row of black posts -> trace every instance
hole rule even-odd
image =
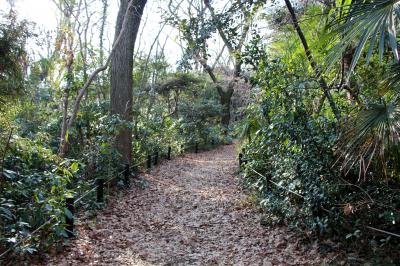
[[[66,225],[66,229],[68,237],[74,237],[74,213],[75,209],[74,204],[74,196],[67,196],[65,200],[65,205],[69,212],[65,217]],[[97,200],[96,198],[97,203],[104,203],[104,187],[105,181],[103,178],[99,178],[96,182],[97,188],[96,193],[97,191]],[[153,155],[149,154],[147,157],[147,169],[150,170],[152,166],[152,158],[154,165],[158,165],[159,157],[159,153],[157,150]],[[124,178],[124,184],[129,187],[129,178],[131,175],[131,170],[129,165],[126,165],[123,172]],[[171,160],[172,149],[169,145],[167,155],[167,160]],[[199,153],[199,145],[197,142],[195,145],[195,153]],[[134,169],[134,174],[137,169]],[[214,144],[214,142],[211,143]],[[182,148],[183,151],[183,145]]]

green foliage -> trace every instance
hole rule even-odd
[[[306,103],[310,93],[303,85],[304,81],[292,76],[289,87],[279,87],[281,81],[274,79],[269,79],[258,94],[259,101],[256,106],[251,106],[249,124],[252,130],[247,132],[247,136],[252,140],[246,147],[246,158],[249,162],[245,180],[248,186],[255,188],[258,192],[260,199],[260,204],[266,209],[268,214],[279,222],[291,222],[295,224],[301,221],[305,224],[298,225],[300,229],[305,225],[322,233],[328,230],[326,221],[323,220],[320,213],[322,208],[330,203],[332,199],[326,191],[335,189],[332,182],[335,172],[329,167],[333,159],[333,146],[335,142],[335,130],[334,123],[322,117],[314,116]],[[252,81],[263,86],[264,76],[271,71],[287,71],[282,64],[276,63],[264,68],[264,72],[258,73],[262,82]],[[261,177],[250,170],[250,168],[266,176]]]
[[[22,99],[1,116],[0,147],[0,192],[0,220],[1,246],[8,247],[29,235],[37,228],[50,219],[53,220],[16,251],[29,252],[45,248],[54,243],[62,244],[65,233],[64,227],[65,211],[64,201],[67,194],[72,194],[77,198],[93,187],[97,178],[109,179],[114,177],[125,167],[120,164],[120,156],[113,147],[114,139],[121,127],[131,127],[134,132],[132,165],[147,159],[147,155],[159,151],[161,156],[167,152],[168,145],[172,147],[173,155],[181,154],[181,148],[198,142],[202,143],[214,141],[215,145],[222,141],[219,126],[221,109],[217,92],[213,85],[203,81],[205,77],[181,73],[164,75],[162,81],[150,88],[147,78],[143,80],[143,86],[135,88],[134,123],[123,122],[119,117],[109,115],[109,101],[86,101],[78,113],[75,125],[68,131],[68,158],[62,159],[56,155],[58,151],[61,119],[62,114],[59,109],[54,110],[54,102],[42,105],[43,97],[37,97],[38,103]],[[78,209],[89,210],[95,206],[93,195],[89,195],[79,204]],[[148,66],[155,71],[165,71],[154,64],[149,62]],[[141,84],[143,75],[137,75],[136,84]],[[139,65],[139,69],[143,72],[144,66]],[[10,142],[7,137],[12,133]]]
[[[368,259],[377,254],[384,255],[384,252],[393,252],[392,258],[398,257],[398,239],[379,233],[372,228],[395,232],[399,231],[399,187],[397,167],[398,139],[398,107],[395,88],[396,78],[392,79],[392,85],[386,87],[386,92],[377,89],[382,87],[382,74],[386,68],[379,66],[379,57],[372,55],[369,66],[360,66],[357,70],[357,75],[351,77],[349,86],[359,93],[360,102],[365,105],[359,107],[345,97],[345,93],[341,89],[333,95],[346,118],[346,127],[339,128],[333,119],[331,111],[324,106],[318,91],[319,85],[304,63],[304,54],[296,54],[300,47],[293,38],[292,29],[280,33],[289,39],[278,39],[272,44],[273,50],[266,54],[259,53],[260,42],[254,42],[247,48],[250,65],[257,65],[256,71],[251,79],[253,86],[252,104],[246,109],[246,118],[236,125],[237,135],[243,140],[242,147],[245,151],[244,185],[256,194],[259,203],[265,210],[265,219],[271,223],[284,223],[310,238],[311,233],[320,238],[330,238],[347,244],[354,251]],[[353,162],[364,160],[366,166],[375,148],[375,156],[367,173],[364,167],[363,173],[375,178],[359,179],[360,169]],[[347,174],[338,165],[338,154],[343,155],[342,159],[347,162]],[[309,34],[315,30],[313,20],[309,18],[306,23],[314,26],[305,30],[307,38],[312,39]],[[338,80],[332,73],[326,73],[325,78],[332,78],[331,89]],[[314,58],[323,58],[323,54],[319,54],[320,50],[312,50],[317,54]],[[251,64],[251,54],[255,55],[257,64]],[[275,51],[288,51],[277,56]],[[348,152],[339,153],[338,149],[343,149]],[[382,155],[385,160],[375,160]],[[390,259],[385,263],[394,263]],[[386,169],[386,175],[381,173]]]
[[[17,95],[24,89],[24,68],[27,62],[27,57],[25,49],[25,45],[28,38],[32,35],[30,31],[28,23],[25,21],[18,21],[15,13],[11,12],[8,14],[0,14],[0,89],[0,103],[4,103],[4,97]]]
[[[32,141],[30,139],[13,136],[8,153],[12,155],[6,157],[2,165],[1,182],[0,211],[1,237],[0,242],[5,246],[11,245],[24,238],[30,236],[30,232],[45,223],[52,218],[52,223],[48,224],[41,233],[40,237],[43,241],[36,241],[38,236],[34,236],[34,238],[18,248],[21,252],[31,252],[49,245],[60,239],[60,237],[65,236],[64,225],[64,196],[69,192],[74,180],[79,173],[79,166],[77,162],[73,160],[67,160],[59,162],[55,155],[52,154],[51,150],[44,148],[42,144],[37,140]]]
[[[135,133],[135,139],[134,143],[136,156],[135,161],[142,159],[148,154],[157,151],[166,152],[168,146],[172,147],[174,151],[180,151],[181,146],[193,145],[196,141],[201,143],[208,142],[213,139],[216,145],[221,140],[219,125],[221,109],[219,102],[219,97],[213,84],[204,81],[205,77],[179,72],[168,76],[160,84],[156,84],[153,92],[145,93],[146,88],[136,92],[138,111],[135,115],[133,128]]]
[[[327,61],[331,65],[337,62],[340,57],[354,40],[359,39],[350,68],[351,73],[360,58],[363,50],[368,44],[368,50],[366,58],[368,64],[377,42],[380,61],[382,61],[387,42],[391,49],[396,60],[399,61],[399,57],[397,49],[397,26],[396,19],[398,19],[400,8],[398,1],[388,0],[375,0],[366,2],[358,1],[352,1],[350,5],[344,5],[340,7],[345,15],[338,18],[334,28],[336,32],[335,38],[340,42],[330,51]]]
[[[360,178],[365,178],[373,173],[367,174],[370,167],[374,169],[375,174],[385,177],[400,177],[400,168],[399,164],[400,160],[399,150],[400,114],[399,102],[389,102],[391,103],[371,104],[349,120],[347,126],[343,126],[345,130],[338,144],[338,148],[339,160],[343,160],[342,167],[346,172],[351,171],[354,166],[358,166]]]
[[[61,243],[66,234],[64,228],[65,220],[65,208],[64,204],[65,196],[69,194],[75,195],[75,198],[94,186],[95,178],[100,177],[108,178],[116,173],[120,166],[113,163],[118,161],[118,156],[112,147],[111,141],[120,123],[118,119],[107,116],[104,106],[85,106],[79,116],[77,130],[73,130],[69,138],[71,142],[69,159],[61,159],[56,154],[58,145],[59,123],[59,112],[53,112],[32,103],[23,102],[20,106],[15,106],[13,111],[9,110],[3,124],[7,126],[0,133],[1,138],[0,147],[1,154],[0,169],[0,211],[1,237],[0,242],[3,247],[8,247],[30,235],[35,229],[49,221],[41,230],[30,239],[17,248],[18,252],[32,252],[36,250],[46,248],[54,243]],[[90,120],[99,122],[89,124],[90,131],[81,125]],[[78,139],[84,131],[84,140]],[[90,202],[85,200],[82,205],[86,205]]]
[[[378,42],[379,62],[382,62],[386,48],[386,42],[388,42],[394,56],[396,63],[390,64],[384,77],[385,81],[379,83],[373,88],[379,92],[378,103],[368,103],[364,108],[360,108],[354,116],[349,118],[350,126],[345,126],[338,145],[339,158],[342,162],[342,168],[347,172],[351,171],[354,165],[359,165],[359,175],[365,177],[373,174],[367,172],[371,164],[376,168],[374,172],[387,177],[390,170],[390,177],[398,177],[399,173],[399,127],[398,123],[399,117],[397,82],[399,78],[398,64],[399,58],[397,48],[397,25],[395,21],[399,14],[399,4],[395,1],[379,1],[365,2],[355,1],[348,5],[341,5],[338,19],[334,20],[333,28],[334,36],[338,42],[331,50],[327,58],[328,65],[332,66],[352,44],[357,39],[358,44],[354,52],[348,74],[352,73],[363,52],[364,48],[369,44],[366,57],[367,64],[372,60],[375,46]]]

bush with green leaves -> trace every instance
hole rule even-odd
[[[42,119],[46,112],[41,108],[33,103],[29,104],[22,102],[21,106],[17,105],[13,110],[5,113],[2,122],[9,127],[2,128],[0,149],[2,153],[0,157],[0,241],[1,251],[28,237],[32,237],[20,245],[13,251],[31,253],[36,250],[46,248],[54,243],[62,243],[65,236],[65,217],[69,215],[65,207],[65,196],[72,195],[76,199],[94,187],[97,178],[113,178],[121,166],[114,163],[118,161],[118,156],[112,146],[112,139],[121,124],[120,119],[105,115],[101,106],[86,106],[79,116],[78,125],[70,135],[70,143],[69,158],[60,158],[57,154],[59,127],[59,113],[47,114],[48,119]],[[80,204],[87,207],[92,204],[93,196],[84,199]],[[85,124],[93,115],[95,123]],[[38,228],[42,228],[35,235],[30,234]],[[80,133],[84,133],[84,139],[80,139]],[[28,117],[32,118],[31,122]]]
[[[378,179],[370,179],[359,182],[357,169],[345,176],[337,164],[336,150],[338,137],[336,121],[329,115],[316,114],[312,107],[318,84],[311,79],[293,74],[283,61],[277,60],[270,61],[264,60],[260,69],[253,78],[253,104],[247,108],[247,118],[236,125],[237,134],[241,137],[247,163],[244,167],[244,185],[257,195],[260,206],[265,209],[265,222],[287,224],[295,230],[308,236],[312,233],[321,238],[331,237],[351,245],[361,254],[369,256],[368,251],[382,251],[381,246],[394,252],[400,243],[396,238],[383,234],[376,234],[371,227],[392,232],[399,232],[400,214],[398,209],[400,205],[399,184],[393,180],[385,184]]]
[[[72,189],[74,181],[80,174],[81,167],[77,161],[73,160],[68,160],[60,161],[50,150],[45,148],[39,142],[25,138],[14,136],[9,145],[8,154],[12,154],[12,156],[6,156],[2,164],[1,182],[0,211],[1,237],[0,242],[3,247],[8,247],[25,238],[30,236],[31,232],[51,219],[53,221],[46,225],[39,238],[42,241],[36,241],[39,235],[35,235],[32,240],[26,242],[18,246],[17,251],[28,252],[32,253],[35,250],[49,245],[58,240],[65,235],[64,227],[66,210],[64,204],[65,196],[69,193],[75,193]],[[80,191],[75,190],[77,194]]]
[[[28,21],[18,21],[16,14],[12,10],[7,14],[0,13],[0,103],[5,104],[5,96],[9,100],[13,97],[18,96],[24,89],[24,67],[27,62],[26,41],[32,34]]]
[[[269,86],[261,88],[257,94],[262,99],[249,108],[250,119],[248,125],[242,125],[242,136],[250,138],[251,142],[245,147],[247,160],[249,161],[245,179],[248,185],[255,188],[260,194],[261,205],[266,208],[267,212],[280,222],[286,222],[300,220],[304,222],[311,228],[317,228],[322,233],[327,230],[327,223],[317,218],[319,211],[331,202],[331,196],[325,191],[329,189],[334,190],[331,182],[336,173],[330,167],[334,157],[333,148],[335,141],[335,127],[333,122],[320,116],[315,116],[307,105],[307,100],[313,91],[303,86],[304,81],[293,76],[285,81],[289,83],[281,86],[280,81],[275,79],[269,79]],[[268,66],[269,70],[265,67],[266,71],[273,75],[273,71],[279,70],[287,71],[282,64],[277,63]],[[253,169],[266,176],[262,178],[249,169]]]

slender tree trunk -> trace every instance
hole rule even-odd
[[[104,35],[107,18],[107,14],[108,6],[107,0],[102,0],[103,4],[102,16],[101,20],[100,35],[99,37],[100,41],[100,65],[103,65],[104,63]],[[98,92],[98,97],[100,100],[100,95],[102,95],[104,101],[105,99],[106,101],[106,94],[104,86],[104,76],[101,76],[100,79],[100,84],[101,84],[100,88]]]
[[[86,83],[88,78],[88,32],[91,19],[91,15],[89,15],[88,8],[89,8],[86,0],[84,0],[85,9],[86,19],[87,19],[86,24],[84,28],[83,35],[83,48],[82,53],[83,73],[83,77],[84,83]],[[88,91],[86,91],[85,98],[85,100],[87,100],[89,95],[88,96]]]
[[[63,116],[61,128],[61,134],[59,152],[59,156],[64,157],[65,157],[66,153],[67,153],[68,143],[67,135],[68,131],[68,119],[71,119],[68,117],[69,99],[70,95],[70,91],[73,81],[73,56],[72,51],[69,51],[70,55],[69,54],[69,59],[67,59],[67,63],[66,67],[67,77],[66,87],[63,90]]]
[[[68,126],[67,128],[68,122],[68,115],[69,95],[69,89],[67,88],[64,89],[63,98],[63,115],[61,129],[60,145],[59,150],[59,156],[64,157],[65,157],[67,149],[67,136]]]
[[[73,82],[73,73],[74,55],[73,48],[74,44],[73,33],[72,34],[73,28],[71,20],[72,12],[72,7],[67,7],[64,11],[65,19],[68,31],[65,35],[65,61],[66,81],[66,85],[63,89],[63,115],[61,127],[60,143],[59,150],[59,156],[65,157],[67,152],[68,142],[67,135],[68,137],[68,121],[69,117],[68,116],[69,102],[70,92]]]
[[[308,60],[315,73],[316,76],[318,77],[320,86],[326,98],[327,98],[331,108],[334,114],[336,119],[339,120],[340,118],[340,113],[332,96],[330,92],[329,86],[327,84],[324,78],[322,77],[317,64],[314,60],[312,54],[305,37],[302,31],[298,22],[297,17],[294,10],[290,0],[285,0],[285,3],[289,11],[295,29],[300,39],[306,54]]]
[[[139,28],[141,19],[147,0],[130,0],[134,1],[132,6],[127,10],[130,1],[126,0],[121,0],[120,5],[115,32],[115,36],[118,36],[122,28],[123,21],[125,16],[127,28],[121,37],[121,39],[116,45],[115,53],[111,56],[111,74],[110,113],[113,115],[119,115],[122,120],[128,122],[132,122],[132,110],[133,94],[132,90],[133,82],[132,74],[133,68],[133,58],[134,46]],[[122,156],[123,162],[127,164],[131,164],[132,136],[132,130],[128,127],[123,127],[116,137],[116,142],[115,144],[118,151]]]

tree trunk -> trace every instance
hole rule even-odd
[[[67,128],[68,122],[68,116],[69,96],[69,89],[65,87],[63,95],[63,115],[61,127],[61,131],[60,142],[59,151],[58,153],[60,157],[65,157],[67,150],[67,136],[68,126]]]
[[[62,120],[61,131],[59,151],[59,156],[64,158],[66,154],[68,149],[68,128],[69,130],[68,124],[68,120],[71,119],[68,115],[69,103],[70,90],[72,86],[73,82],[73,61],[72,42],[71,40],[70,46],[69,46],[71,50],[69,52],[67,61],[66,65],[67,79],[66,86],[63,90],[63,116]]]
[[[63,10],[66,22],[66,26],[68,30],[64,37],[65,37],[65,50],[64,54],[65,58],[66,84],[63,90],[63,115],[61,127],[60,144],[58,153],[60,157],[65,157],[67,152],[68,144],[68,118],[69,101],[70,91],[73,84],[73,73],[74,55],[73,48],[74,44],[74,40],[72,32],[73,30],[73,26],[71,21],[72,13],[72,7],[68,7]]]
[[[121,0],[116,26],[115,36],[119,36],[125,16],[126,16],[126,29],[123,33],[120,40],[116,45],[115,53],[112,55],[111,62],[111,82],[110,105],[110,113],[113,115],[119,115],[122,120],[128,122],[132,122],[132,108],[133,94],[132,90],[133,82],[132,74],[133,68],[133,58],[134,46],[139,28],[141,19],[147,0],[130,0],[134,3],[129,10],[127,10],[130,1],[126,0]],[[125,164],[131,164],[132,136],[132,130],[128,127],[123,127],[116,137],[115,145],[118,151],[122,155],[122,159]]]
[[[101,22],[100,33],[99,39],[100,41],[99,46],[100,44],[99,50],[100,48],[100,57],[99,62],[100,60],[100,65],[104,65],[104,35],[107,19],[107,15],[108,5],[107,0],[102,0],[103,6]],[[101,84],[100,88],[98,92],[98,98],[101,99],[100,94],[103,98],[103,100],[106,100],[106,92],[104,86],[104,76],[100,76],[100,84]]]
[[[84,96],[94,80],[98,74],[106,70],[117,49],[116,48],[123,38],[121,37],[126,34],[128,26],[128,18],[125,22],[125,19],[124,19],[118,36],[117,36],[110,54],[107,59],[104,65],[98,68],[89,76],[87,81],[79,91],[74,103],[70,116],[68,116],[68,102],[64,103],[64,115],[65,119],[63,119],[62,132],[61,137],[60,150],[59,154],[63,157],[67,148],[66,135],[68,131],[74,124],[80,108],[80,104]],[[135,1],[131,0],[128,6],[132,8],[134,7]],[[126,13],[128,14],[130,13],[127,8]],[[123,17],[130,17],[124,15]],[[68,76],[72,78],[72,75]],[[64,123],[67,122],[67,125]]]
[[[230,123],[231,117],[230,113],[231,109],[231,100],[234,90],[232,87],[228,87],[226,91],[225,91],[218,85],[217,84],[217,89],[220,96],[220,102],[223,108],[221,116],[221,124],[225,130],[228,128]]]
[[[302,31],[298,22],[297,17],[294,10],[292,5],[291,4],[290,0],[285,0],[285,3],[289,11],[295,29],[300,39],[306,54],[308,60],[315,73],[316,77],[319,79],[319,83],[321,88],[322,89],[325,96],[327,98],[331,108],[334,114],[336,119],[339,120],[340,118],[340,113],[338,109],[330,92],[330,90],[326,82],[319,71],[318,65],[317,64],[314,60],[312,54],[305,37]]]
[[[221,123],[224,128],[227,129],[230,123],[231,115],[230,117],[231,103],[231,99],[233,95],[236,79],[241,77],[243,60],[242,59],[242,48],[249,31],[253,18],[255,10],[249,12],[244,12],[245,18],[243,24],[243,30],[237,46],[235,48],[231,41],[228,37],[223,31],[222,24],[216,22],[215,26],[220,36],[224,43],[224,47],[227,47],[230,55],[234,63],[234,70],[233,75],[234,81],[229,84],[229,85],[225,92],[221,87],[217,87],[220,98],[221,103],[223,107],[223,111],[221,119]],[[209,0],[204,0],[204,3],[207,9],[209,10],[214,21],[218,21],[218,17],[216,13]],[[213,73],[213,69],[206,64],[202,63],[203,67],[206,65],[208,68],[205,67],[206,72],[208,72],[214,83],[216,83],[216,79]]]
[[[206,60],[197,56],[196,58],[195,56],[196,61],[200,63],[203,67],[203,68],[209,75],[213,82],[216,86],[218,93],[220,97],[220,102],[223,108],[221,116],[221,124],[224,128],[225,133],[227,133],[226,129],[229,127],[231,117],[230,115],[231,103],[231,99],[234,92],[234,87],[235,81],[231,81],[225,91],[222,87],[218,82],[217,78],[214,73],[212,68],[208,65]]]

